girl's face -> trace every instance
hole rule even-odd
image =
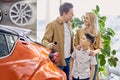
[[[84,23],[85,25],[89,25],[90,23],[90,19],[88,15],[84,16]]]

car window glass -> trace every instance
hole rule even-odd
[[[8,50],[7,43],[5,37],[5,35],[4,34],[0,34],[0,57],[2,57],[8,55],[9,51]]]
[[[9,51],[11,51],[18,37],[14,35],[6,34],[6,36],[8,43],[8,47]]]

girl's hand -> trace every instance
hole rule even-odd
[[[75,48],[79,50],[81,49],[81,46],[79,45],[78,44]]]

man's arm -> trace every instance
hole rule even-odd
[[[48,24],[46,28],[46,31],[43,37],[42,42],[43,45],[49,48],[52,48],[54,44],[53,45],[52,39],[53,41],[52,37],[53,39],[53,28],[52,24]]]

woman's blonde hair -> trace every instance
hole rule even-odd
[[[96,17],[95,13],[91,12],[87,12],[86,14],[89,18],[90,22],[90,26],[92,29],[91,28],[91,33],[97,35],[99,31],[99,26],[97,16]]]

